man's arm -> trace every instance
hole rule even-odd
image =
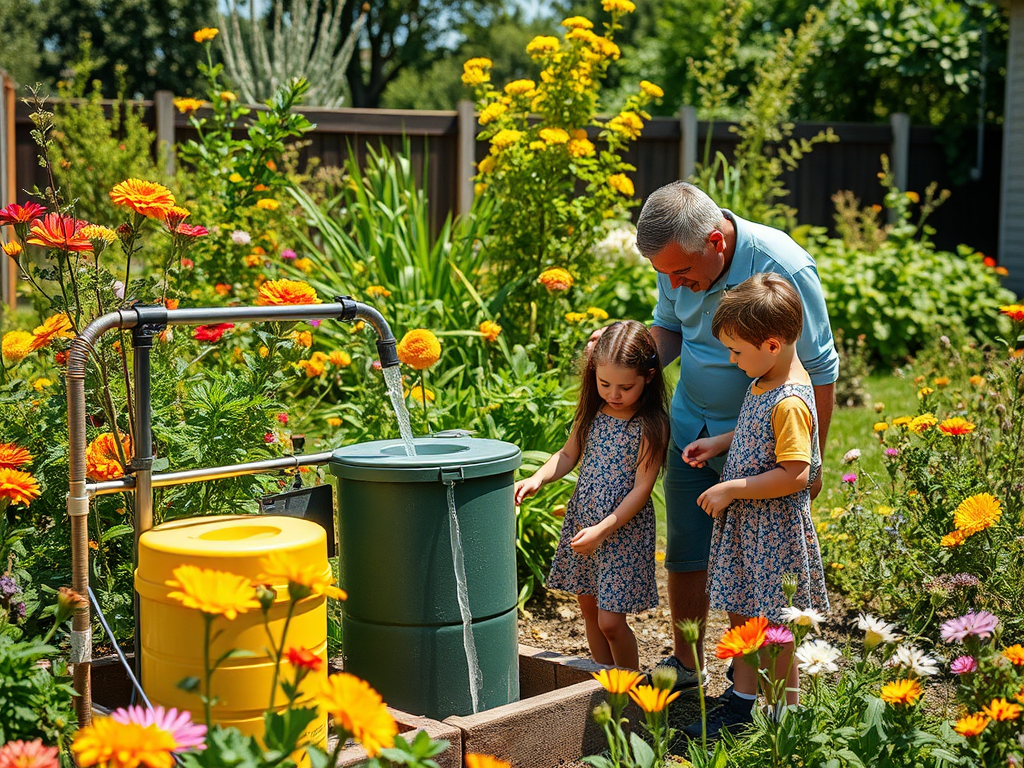
[[[818,428],[819,449],[822,462],[824,462],[826,441],[834,405],[834,395],[835,383],[813,386],[815,398],[815,406]],[[822,475],[820,471],[818,476],[810,488],[811,499],[816,498],[822,489]]]
[[[649,329],[656,343],[662,368],[666,367],[676,360],[680,355],[682,340],[682,334],[657,325],[652,325]],[[831,407],[828,413],[831,414]]]

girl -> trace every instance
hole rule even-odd
[[[665,405],[665,389],[655,342],[647,328],[637,321],[622,321],[609,326],[586,361],[572,431],[565,445],[529,478],[515,484],[516,505],[548,483],[564,477],[582,460],[575,492],[569,502],[547,586],[577,593],[592,658],[598,663],[633,669],[639,666],[637,643],[625,617],[658,605],[654,563],[655,519],[650,495],[665,458],[669,437],[669,422]]]
[[[813,388],[794,346],[802,331],[802,303],[794,288],[781,275],[761,273],[726,291],[713,317],[712,332],[730,350],[730,360],[753,379],[744,399],[734,432],[698,440],[685,447],[682,458],[692,466],[701,467],[710,458],[729,451],[721,481],[697,498],[702,510],[715,519],[707,584],[710,606],[728,611],[732,627],[743,625],[749,618],[762,616],[774,623],[784,623],[788,602],[782,588],[783,573],[797,575],[796,607],[825,612],[829,611],[819,547],[810,513],[810,486],[821,468]],[[757,691],[758,676],[753,666],[741,661],[734,666],[734,690],[708,731],[750,722]],[[787,702],[796,704],[799,685],[790,641],[777,658],[774,679],[787,676]]]

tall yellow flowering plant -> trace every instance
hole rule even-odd
[[[592,21],[579,15],[563,20],[564,36],[538,36],[526,46],[539,71],[536,78],[514,80],[499,88],[490,81],[491,60],[475,57],[464,64],[463,82],[473,90],[479,112],[480,140],[488,142],[488,155],[478,164],[477,195],[491,197],[497,205],[486,244],[494,284],[506,293],[502,324],[517,341],[555,317],[558,299],[538,277],[554,267],[569,272],[577,282],[589,280],[593,269],[592,247],[599,237],[599,226],[604,219],[623,215],[635,202],[633,181],[628,174],[636,169],[623,160],[623,155],[650,117],[643,109],[653,99],[664,95],[659,87],[644,80],[616,114],[607,119],[598,118],[600,89],[611,63],[622,55],[613,39],[622,17],[636,9],[630,0],[605,0],[602,7],[609,15],[600,34]]]

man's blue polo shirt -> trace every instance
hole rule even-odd
[[[682,334],[681,375],[671,403],[672,437],[680,449],[697,438],[704,426],[712,437],[734,429],[742,401],[750,382],[749,377],[729,360],[729,351],[712,333],[712,319],[724,289],[736,286],[755,273],[772,272],[780,274],[792,283],[803,300],[803,330],[796,346],[798,355],[814,386],[827,385],[837,380],[839,364],[816,266],[810,255],[786,234],[773,228],[746,221],[728,211],[723,211],[736,225],[736,245],[730,268],[708,291],[696,293],[685,287],[673,288],[667,275],[658,273],[658,301],[654,310],[653,324]]]

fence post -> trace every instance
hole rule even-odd
[[[16,201],[16,151],[14,110],[15,112],[15,84],[5,71],[0,70],[0,208]],[[13,266],[15,261],[0,253],[0,301],[13,308],[16,301],[17,268]]]
[[[910,116],[905,113],[893,113],[890,117],[890,123],[892,132],[891,171],[896,188],[902,192],[907,191],[908,183],[910,132]],[[895,223],[895,210],[889,209],[890,223]]]
[[[476,127],[475,106],[473,102],[468,100],[460,100],[457,105],[458,143],[458,211],[461,216],[467,214],[471,208],[474,196],[474,183],[472,177],[476,175],[475,159]]]
[[[175,123],[173,98],[173,92],[166,90],[157,90],[154,96],[154,102],[156,129],[157,153],[158,157],[161,152],[165,152],[165,172],[167,176],[173,176],[175,172],[175,158],[174,154],[175,136]]]
[[[695,172],[696,161],[698,148],[698,124],[696,107],[688,105],[682,105],[678,114],[680,131],[680,140],[679,155],[680,159],[679,174],[679,180],[686,180],[692,177]]]

